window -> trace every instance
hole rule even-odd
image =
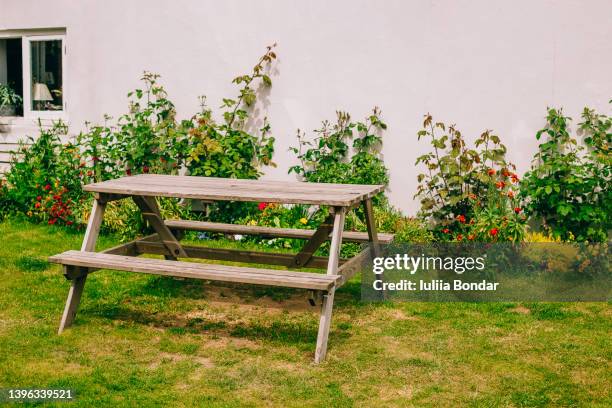
[[[2,92],[12,95],[12,98],[5,98],[4,103],[0,110],[0,116],[23,116],[29,118],[59,118],[64,116],[66,110],[65,89],[65,34],[32,33],[28,31],[3,34],[0,30],[0,104],[2,104]]]

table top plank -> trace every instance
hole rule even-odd
[[[125,195],[157,196],[222,201],[246,201],[341,206],[346,207],[351,206],[384,190],[384,186],[380,185],[337,184],[325,183],[313,183],[290,181],[252,180],[188,176],[177,176],[145,174],[127,177],[86,185],[83,190],[92,192]]]

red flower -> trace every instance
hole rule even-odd
[[[87,176],[90,176],[90,178],[93,174],[94,173],[90,170],[87,171]]]
[[[502,173],[504,177],[508,177],[512,174],[511,173],[507,171],[509,170],[504,169]]]
[[[130,176],[131,176],[132,172],[131,174],[131,169],[127,169],[126,172],[127,175]]]
[[[37,196],[36,200],[39,201],[41,201],[42,197],[41,196]]]
[[[50,219],[48,222],[49,225],[52,225],[56,223],[57,222],[57,218],[52,218],[54,219]]]
[[[518,214],[523,210],[519,207],[515,207],[514,210],[515,213]]]
[[[456,238],[457,241],[462,241],[463,237],[462,234],[458,234]]]
[[[68,225],[72,225],[73,223],[73,221],[67,221],[66,224]]]
[[[500,181],[496,183],[496,187],[499,189],[503,189],[505,187],[505,183],[506,182]]]
[[[149,167],[145,165],[143,168],[143,172],[146,173],[150,172],[149,171]]]
[[[491,236],[496,237],[498,233],[498,229],[496,228],[492,228],[489,232]]]
[[[265,202],[261,202],[258,204],[258,208],[260,211],[264,211],[265,209],[268,205],[269,204]]]
[[[496,171],[493,169],[489,169],[487,173],[488,173],[489,176],[492,176],[496,174]]]
[[[455,218],[461,223],[465,223],[466,221],[466,217],[463,215],[459,215]]]
[[[57,194],[53,196],[54,201],[55,200],[59,200],[61,197],[61,196]]]
[[[48,184],[44,187],[44,190],[48,191],[51,190],[51,186],[52,185]]]
[[[99,161],[99,158],[94,156],[93,158],[92,156],[92,159],[94,162]]]
[[[40,202],[36,202],[38,203],[35,203],[35,208],[40,208],[41,207],[41,203]]]
[[[473,240],[475,239],[475,234],[469,234],[468,236],[468,240],[472,241]]]
[[[512,173],[511,178],[512,183],[516,183],[519,182],[519,179],[517,175]]]
[[[85,162],[81,162],[79,166],[81,168],[85,167],[86,163]]]
[[[445,228],[441,231],[446,234],[450,233],[450,230],[447,228]]]
[[[514,192],[510,191],[509,190],[507,194],[509,198],[514,198]]]

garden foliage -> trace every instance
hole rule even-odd
[[[66,137],[67,127],[63,122],[57,122],[50,128],[40,127],[40,134],[37,139],[29,138],[26,143],[22,144],[14,155],[11,168],[6,174],[2,189],[4,212],[25,214],[33,220],[46,222],[52,224],[72,225],[81,221],[75,211],[81,201],[85,199],[81,186],[89,180],[88,176],[80,166],[80,152],[78,146],[71,143],[62,143],[62,138]]]
[[[316,135],[313,139],[309,140],[304,132],[298,129],[297,134],[298,146],[290,149],[299,158],[300,164],[290,168],[288,173],[294,173],[310,182],[357,184],[378,184],[387,185],[389,180],[388,171],[381,156],[382,138],[381,133],[388,127],[381,119],[381,112],[379,108],[375,107],[370,115],[363,121],[352,122],[349,112],[336,111],[336,122],[323,121],[321,128],[315,130]]]
[[[416,165],[421,164],[426,170],[417,176],[419,184],[415,197],[421,200],[420,217],[426,221],[437,240],[518,241],[523,238],[526,228],[526,218],[517,199],[519,178],[514,171],[516,166],[506,160],[506,149],[499,137],[489,130],[485,130],[476,140],[473,147],[468,146],[461,132],[453,125],[448,126],[442,122],[434,122],[432,115],[426,114],[423,124],[423,129],[418,132],[418,139],[427,138],[432,146],[431,151],[417,158]]]
[[[570,118],[564,115],[562,109],[548,109],[547,126],[537,133],[536,138],[542,141],[535,156],[532,168],[525,176],[522,185],[522,194],[525,200],[529,214],[542,218],[546,229],[555,237],[565,240],[590,241],[608,241],[608,233],[612,227],[610,216],[612,212],[612,190],[611,186],[612,164],[609,148],[612,141],[612,119],[585,107],[582,116],[582,122],[578,125],[583,145],[570,134]]]

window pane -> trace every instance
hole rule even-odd
[[[21,116],[23,111],[22,101],[23,99],[23,81],[22,58],[22,38],[9,38],[7,39],[0,39],[0,116]]]
[[[31,41],[31,56],[32,110],[41,111],[55,111],[63,109],[62,74],[62,40],[46,40],[44,41]]]

